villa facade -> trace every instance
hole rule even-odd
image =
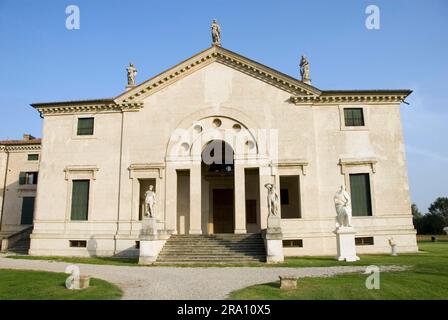
[[[411,90],[333,91],[320,90],[307,81],[291,77],[217,45],[212,46],[139,85],[131,83],[122,94],[110,99],[41,103],[31,105],[43,116],[43,131],[39,163],[39,179],[34,214],[34,224],[29,255],[108,256],[137,256],[143,217],[146,213],[144,196],[150,185],[154,186],[156,197],[155,213],[159,230],[163,230],[168,239],[171,235],[263,233],[266,228],[268,213],[266,183],[274,184],[279,197],[284,256],[331,255],[336,254],[334,193],[343,184],[351,196],[357,248],[358,253],[377,253],[390,252],[389,239],[394,238],[399,252],[417,252],[416,235],[412,221],[404,143],[400,115],[400,106]],[[20,224],[18,219],[9,218],[7,206],[3,211],[3,224]],[[9,192],[15,192],[18,187],[9,185]],[[16,214],[20,215],[20,206],[16,206]]]

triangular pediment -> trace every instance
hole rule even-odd
[[[117,104],[138,102],[150,95],[186,76],[214,62],[220,63],[265,82],[280,89],[288,92],[295,96],[315,97],[321,94],[320,90],[299,80],[282,73],[224,48],[217,46],[213,46],[184,61],[127,91],[113,99]]]

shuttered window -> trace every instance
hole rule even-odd
[[[350,174],[350,186],[352,205],[352,216],[372,216],[371,195],[369,174]]]
[[[345,126],[363,126],[365,125],[364,120],[363,109],[361,108],[344,108],[344,114]]]
[[[89,180],[73,180],[72,193],[71,216],[71,220],[75,220],[79,221],[88,219],[89,194]]]
[[[39,159],[39,155],[37,154],[28,154],[28,161],[37,161]]]
[[[33,223],[34,209],[35,197],[23,197],[22,200],[22,207],[21,224],[24,225],[29,225]]]
[[[77,131],[77,135],[93,135],[94,129],[94,118],[92,117],[88,118],[78,118],[78,124]]]

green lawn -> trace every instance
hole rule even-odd
[[[106,281],[94,278],[90,279],[90,287],[82,290],[69,290],[65,288],[65,281],[69,274],[36,271],[4,269],[0,269],[0,300],[106,300],[119,299],[122,295],[121,289],[114,285]]]
[[[133,259],[131,258],[95,257],[70,257],[48,256],[39,256],[17,255],[11,255],[6,258],[16,259],[35,260],[45,260],[50,261],[63,262],[75,264],[84,264],[107,265],[130,266],[138,266],[138,258]]]
[[[412,267],[408,270],[401,272],[383,272],[380,276],[380,290],[368,290],[365,286],[366,274],[350,274],[324,278],[309,278],[299,279],[297,290],[280,290],[278,282],[252,286],[232,293],[229,299],[327,299],[448,299],[448,242],[444,241],[433,243],[426,241],[419,242],[419,248],[424,252],[413,254],[402,254],[396,257],[381,255],[362,255],[361,260],[349,265],[406,265]],[[290,266],[302,267],[309,266],[323,266],[344,265],[349,263],[339,263],[329,257],[320,257],[316,258],[297,258],[289,259],[284,263]]]

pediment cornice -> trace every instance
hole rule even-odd
[[[111,103],[103,103],[75,102],[73,103],[64,103],[51,105],[41,104],[33,104],[33,107],[37,109],[42,116],[62,114],[104,112],[117,112],[136,111],[143,107],[143,103],[136,102],[132,103],[122,103],[118,104],[113,102]]]
[[[205,50],[158,75],[146,81],[115,98],[116,103],[140,101],[144,98],[158,91],[180,79],[214,62],[218,62],[286,91],[297,96],[317,96],[322,92],[316,88],[275,70],[221,47],[213,46]]]

